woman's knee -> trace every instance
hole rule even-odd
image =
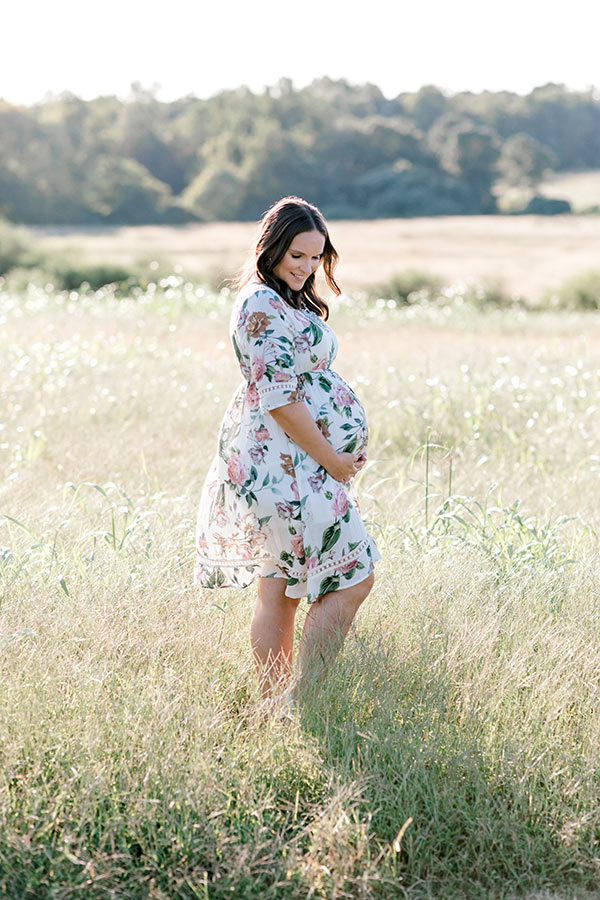
[[[356,609],[364,601],[372,589],[374,582],[374,573],[371,573],[364,579],[355,585],[345,588],[339,589],[333,593],[338,596],[338,602],[354,606]]]
[[[299,604],[299,598],[290,598],[284,593],[288,583],[285,578],[266,578],[260,577],[258,580],[258,603],[265,608],[273,608],[278,611],[285,609],[295,610]]]

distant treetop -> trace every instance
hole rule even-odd
[[[28,108],[0,101],[0,215],[13,221],[34,224],[142,223],[256,219],[282,195],[302,195],[318,205],[328,218],[356,218],[497,212],[494,185],[499,180],[532,192],[548,170],[600,169],[600,100],[593,91],[576,93],[559,84],[542,85],[525,96],[503,91],[449,94],[432,85],[388,99],[375,84],[352,85],[343,79],[320,78],[300,90],[287,78],[257,93],[244,86],[202,100],[190,95],[169,103],[156,99],[156,86],[147,89],[135,81],[125,102],[109,95],[86,102],[70,93],[53,96]]]

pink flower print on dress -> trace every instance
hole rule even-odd
[[[248,452],[250,457],[252,461],[255,465],[260,464],[264,459],[266,455],[266,451],[261,445],[255,445],[250,448]]]
[[[313,569],[317,567],[318,562],[318,558],[315,556],[311,556],[306,559],[306,565],[307,569]]]
[[[277,502],[275,505],[279,516],[284,519],[291,519],[294,514],[294,508],[289,503],[283,502]]]
[[[337,488],[336,492],[333,499],[333,513],[338,517],[343,517],[348,509],[348,499],[343,489]]]
[[[239,557],[245,559],[251,559],[253,555],[251,547],[249,543],[245,542],[236,545],[236,552]]]
[[[300,500],[300,496],[297,481],[293,480],[290,485],[290,489],[293,495],[295,500]]]
[[[284,309],[283,301],[277,298],[269,296],[269,303],[272,308],[280,311]]]
[[[224,508],[221,507],[216,510],[215,516],[215,520],[216,524],[220,527],[227,525],[228,521],[228,516]]]
[[[338,382],[334,382],[331,393],[333,399],[337,406],[349,408],[353,407],[354,399],[353,395],[347,386]]]
[[[258,519],[253,514],[249,513],[239,524],[239,530],[237,537],[239,543],[248,543],[255,550],[266,542],[266,535],[264,531],[260,531]]]
[[[355,559],[348,562],[346,562],[339,566],[336,570],[337,574],[345,574],[351,571],[356,567],[357,560]]]
[[[227,470],[229,479],[233,484],[242,485],[247,480],[248,474],[246,469],[241,461],[241,458],[239,452],[237,453],[232,453],[227,465]]]
[[[311,337],[304,333],[294,336],[293,343],[295,348],[298,352],[302,352],[307,350],[311,348],[312,344]]]
[[[255,515],[249,512],[243,519],[240,525],[240,530],[243,534],[245,539],[249,540],[256,529],[258,525],[258,521]]]
[[[279,370],[274,373],[274,380],[277,382],[289,382],[292,376]]]
[[[305,555],[305,551],[304,546],[302,535],[296,535],[291,538],[291,548],[294,555],[301,559]]]
[[[313,492],[315,493],[319,492],[322,488],[324,481],[324,476],[321,472],[317,472],[317,473],[309,476],[308,481]]]
[[[228,550],[231,545],[231,542],[226,536],[219,533],[215,532],[213,536],[213,542],[215,546],[219,551],[221,553],[226,556]]]
[[[271,436],[269,431],[265,426],[261,426],[261,427],[255,430],[255,438],[257,442],[262,443],[266,441],[270,440]]]
[[[313,364],[313,370],[324,370],[328,368],[329,362],[328,358],[320,358],[317,362]]]
[[[208,544],[206,539],[203,535],[198,538],[197,545],[197,549],[200,551],[206,550],[208,546]]]
[[[212,499],[215,497],[217,490],[218,483],[218,479],[213,479],[215,480],[211,481],[207,488],[209,497]]]
[[[266,371],[266,364],[263,356],[258,356],[253,359],[251,369],[251,375],[253,380],[257,382],[263,377]]]
[[[248,403],[251,410],[254,410],[258,408],[260,404],[260,400],[259,396],[258,391],[255,384],[251,382],[248,387],[247,394]]]

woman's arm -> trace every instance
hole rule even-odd
[[[344,452],[338,453],[320,431],[304,401],[302,400],[274,408],[270,410],[270,414],[292,440],[321,465],[337,481],[346,482],[353,476],[361,466],[356,460],[353,454]]]

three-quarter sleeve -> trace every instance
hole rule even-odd
[[[304,391],[295,366],[294,330],[290,314],[283,301],[266,288],[259,289],[246,298],[240,310],[235,331],[236,342],[242,357],[240,361],[242,372],[249,384],[249,394],[255,396],[263,412],[304,399]]]

